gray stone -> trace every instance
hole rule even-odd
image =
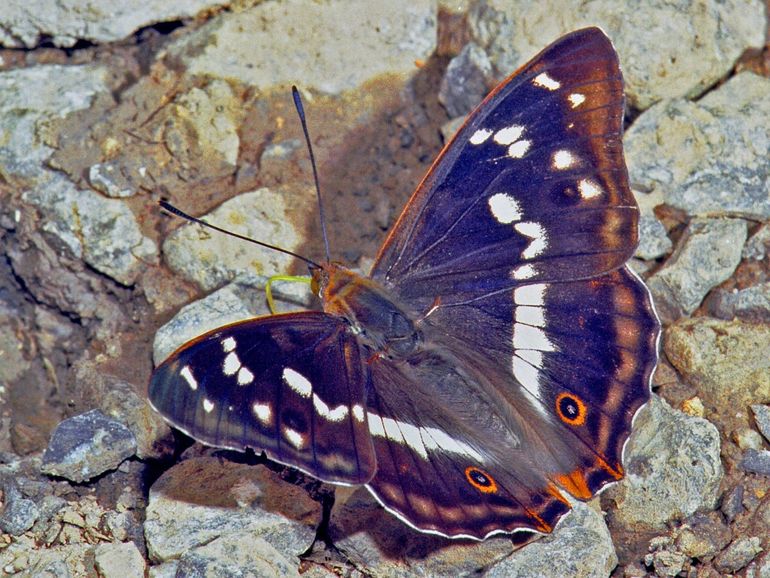
[[[754,418],[757,428],[767,441],[770,442],[770,405],[754,404],[751,407]]]
[[[109,197],[116,198],[125,198],[133,196],[136,192],[131,183],[122,172],[120,164],[115,162],[106,162],[93,165],[89,168],[88,179],[90,185],[98,191]]]
[[[227,324],[269,313],[265,300],[264,291],[250,285],[231,283],[208,296],[183,307],[173,318],[156,332],[153,348],[153,357],[157,366],[179,347],[188,341],[206,332]]]
[[[743,485],[739,484],[728,491],[724,494],[720,508],[728,522],[732,522],[744,509],[743,502],[744,492],[745,490]]]
[[[177,569],[177,576],[209,576],[214,577],[243,576],[264,577],[300,577],[296,560],[292,562],[285,557],[255,531],[241,533],[234,533],[219,537],[206,544],[185,553],[181,556]]]
[[[744,471],[770,477],[770,451],[766,450],[748,449],[744,452],[743,458],[741,462],[741,466]]]
[[[689,225],[677,248],[664,267],[647,280],[647,284],[654,297],[658,312],[664,321],[671,321],[685,315],[689,315],[698,308],[706,295],[712,288],[729,278],[740,262],[741,251],[747,235],[747,223],[740,219],[694,219]]]
[[[560,522],[553,534],[530,544],[489,568],[484,574],[485,578],[559,578],[564,576],[605,578],[610,575],[618,561],[612,540],[602,515],[585,504],[576,502],[571,513]]]
[[[45,65],[0,72],[0,135],[3,145],[0,149],[0,174],[6,177],[10,175],[27,179],[48,176],[49,170],[45,168],[45,163],[53,153],[53,149],[48,146],[45,139],[49,123],[90,106],[97,95],[107,91],[107,70],[102,67]]]
[[[745,413],[747,405],[770,399],[770,358],[767,354],[767,345],[770,341],[770,325],[743,322],[739,320],[726,321],[703,317],[689,319],[682,319],[667,329],[663,343],[663,348],[668,359],[688,383],[697,389],[699,395],[708,406],[720,408],[720,412],[726,415],[730,413]]]
[[[759,537],[746,537],[745,536],[736,539],[730,546],[715,559],[715,567],[720,571],[726,573],[733,573],[747,566],[757,555],[763,551],[761,545],[762,539]]]
[[[762,436],[756,431],[748,427],[738,427],[733,433],[733,438],[741,450],[751,449],[758,450],[762,448],[763,444]]]
[[[639,229],[639,243],[634,256],[644,260],[652,260],[663,256],[670,252],[672,247],[672,243],[663,224],[659,221],[651,211],[641,210],[640,214]]]
[[[63,477],[78,483],[86,481],[107,471],[115,469],[126,459],[134,455],[136,451],[136,441],[130,430],[123,424],[107,417],[99,410],[94,410],[65,420],[58,425],[52,434],[50,442],[44,453],[41,470],[45,474]]]
[[[492,66],[484,50],[472,42],[465,45],[460,54],[451,60],[442,79],[438,95],[439,102],[444,106],[451,117],[465,116],[483,100],[490,88],[494,83],[492,75]]]
[[[763,4],[760,0],[708,0],[698,3],[674,3],[662,0],[639,3],[619,3],[614,0],[599,0],[583,4],[565,4],[559,0],[525,0],[513,3],[508,0],[487,0],[474,2],[468,16],[471,39],[485,49],[501,77],[513,71],[550,41],[567,32],[589,25],[600,26],[612,39],[620,55],[629,101],[634,108],[644,109],[661,100],[679,97],[695,97],[727,75],[746,47],[763,47],[766,21]],[[697,30],[698,34],[682,34],[683,30]],[[759,113],[758,119],[768,117]]]
[[[10,478],[2,481],[2,507],[0,510],[0,531],[17,537],[32,528],[38,518],[40,512],[34,501],[23,497],[16,484]]]
[[[135,578],[144,578],[146,563],[141,553],[133,542],[124,542],[122,543],[106,543],[97,545],[95,549],[95,566],[100,576],[108,577]]]
[[[770,124],[757,122],[758,118],[770,118],[770,79],[760,77],[749,72],[742,72],[697,102],[677,100],[660,103],[644,113],[633,123],[624,140],[631,182],[644,190],[660,191],[666,203],[694,215],[714,216],[729,215],[744,215],[751,219],[765,220],[770,218]]]
[[[42,230],[52,235],[76,257],[83,260],[94,268],[124,285],[132,285],[147,265],[158,261],[158,251],[154,241],[144,236],[132,211],[121,200],[107,199],[94,191],[77,189],[73,183],[59,173],[52,173],[51,178],[23,194],[23,200],[35,206],[43,216]]]
[[[177,578],[177,571],[179,564],[179,560],[172,560],[149,568],[149,578]]]
[[[222,13],[197,31],[187,35],[169,47],[169,56],[181,60],[190,74],[232,80],[262,89],[293,83],[332,94],[355,88],[365,82],[383,74],[408,78],[416,72],[415,61],[428,59],[435,47],[437,23],[435,2],[431,0],[401,0],[385,3],[359,3],[342,0],[332,0],[322,3],[310,3],[299,0],[279,2],[265,2],[242,10]]]
[[[229,3],[224,1],[200,0],[152,0],[140,2],[126,2],[122,0],[102,0],[84,6],[81,0],[58,0],[54,3],[47,0],[29,0],[21,2],[11,0],[5,3],[0,18],[0,45],[15,48],[35,48],[41,41],[46,40],[60,47],[72,47],[79,39],[97,43],[120,41],[141,28],[162,22],[191,18],[203,10],[210,10]]]
[[[770,282],[765,282],[743,289],[723,290],[719,289],[715,290],[708,300],[708,308],[710,313],[716,317],[723,319],[732,319],[736,317],[749,320],[760,321],[770,321]]]
[[[661,577],[672,577],[679,576],[689,561],[689,559],[685,554],[678,552],[666,550],[662,550],[653,553],[645,557],[645,562],[649,565],[653,566],[656,576]]]
[[[212,231],[204,231],[199,225],[190,223],[182,226],[169,235],[163,244],[165,258],[173,270],[208,291],[218,288],[242,274],[255,274],[267,276],[286,273],[293,257],[279,252],[256,247],[241,240]],[[288,203],[305,204],[314,202],[314,196],[289,193],[285,195],[267,188],[263,188],[255,191],[241,194],[227,201],[202,218],[210,223],[227,229],[235,233],[271,243],[287,250],[296,250],[304,239],[305,217],[313,212]]]
[[[711,559],[728,545],[731,539],[731,531],[717,513],[697,514],[688,519],[686,523],[676,530],[675,544],[678,551],[690,558],[705,559]]]
[[[723,473],[720,456],[720,439],[718,430],[705,419],[690,416],[672,408],[662,399],[655,395],[639,414],[624,453],[627,475],[621,482],[608,489],[606,494],[616,507],[609,510],[608,515],[612,523],[632,531],[639,528],[662,531],[670,522],[686,518],[698,511],[710,510],[716,507]]]
[[[213,457],[197,457],[181,462],[164,473],[151,488],[144,527],[147,546],[151,561],[158,563],[181,557],[185,553],[223,537],[247,534],[253,538],[258,536],[268,542],[285,558],[295,565],[299,563],[297,557],[312,544],[321,515],[320,505],[311,499],[305,490],[281,480],[279,476],[263,466],[251,466],[233,463]],[[222,543],[230,548],[230,539]]]
[[[770,223],[764,223],[748,240],[742,253],[742,259],[760,261],[765,259],[770,249]]]

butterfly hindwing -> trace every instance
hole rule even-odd
[[[358,347],[343,320],[319,312],[304,312],[257,318],[225,326],[202,336],[180,349],[155,370],[149,392],[151,404],[174,426],[197,440],[212,446],[241,450],[248,448],[265,451],[274,460],[300,469],[322,480],[340,483],[363,484],[373,476],[376,462],[365,418],[364,377]]]
[[[496,89],[474,112],[442,152],[408,204],[379,253],[371,275],[407,299],[431,301],[438,293],[445,303],[470,299],[523,282],[592,277],[619,267],[630,257],[637,242],[638,209],[631,194],[622,152],[623,86],[617,56],[608,38],[595,27],[571,33],[554,43]]]

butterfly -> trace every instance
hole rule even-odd
[[[380,249],[368,277],[329,261],[311,269],[313,285],[324,309],[263,316],[220,327],[185,344],[154,370],[149,387],[150,404],[173,426],[211,447],[263,450],[269,458],[332,484],[364,485],[383,507],[417,530],[451,537],[483,539],[494,534],[526,530],[548,534],[570,509],[570,497],[586,501],[607,484],[623,478],[622,451],[638,409],[649,399],[651,375],[657,362],[658,321],[647,288],[626,264],[637,245],[639,211],[629,187],[622,148],[623,82],[616,51],[601,29],[587,28],[561,37],[502,83],[472,112],[420,183]]]

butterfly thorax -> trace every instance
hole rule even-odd
[[[359,336],[360,342],[376,355],[391,357],[402,357],[413,353],[421,342],[421,335],[414,323],[415,316],[410,313],[393,298],[385,288],[368,278],[362,276],[338,264],[331,263],[313,271],[313,281],[326,313],[344,318],[350,323],[352,331]]]

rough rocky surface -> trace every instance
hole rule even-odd
[[[9,0],[0,14],[0,104],[0,564],[4,576],[298,576],[684,576],[770,577],[770,298],[770,164],[770,92],[766,8],[760,0],[706,0],[696,3],[594,1],[572,10],[556,0],[358,3],[345,0],[105,2]],[[631,266],[649,281],[665,325],[661,361],[653,383],[656,398],[638,417],[625,452],[626,479],[565,517],[552,534],[526,543],[525,535],[496,536],[480,543],[419,534],[382,509],[366,490],[335,489],[254,455],[211,452],[173,433],[145,402],[150,369],[181,344],[218,325],[267,312],[263,290],[270,274],[307,274],[307,265],[183,222],[159,210],[158,200],[320,262],[325,258],[304,138],[287,87],[296,82],[302,92],[322,184],[332,257],[365,272],[412,190],[464,116],[494,84],[562,33],[590,24],[602,26],[618,48],[626,80],[628,128],[625,143],[632,187],[641,208],[640,243]],[[316,306],[305,284],[274,283],[279,312]]]

